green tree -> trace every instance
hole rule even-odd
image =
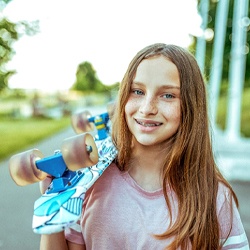
[[[103,92],[106,90],[105,87],[97,77],[96,74],[96,72],[93,67],[91,63],[87,62],[82,62],[84,63],[79,64],[76,74],[76,80],[72,87],[72,89],[84,92],[90,92],[88,91],[99,92]]]
[[[18,34],[16,24],[13,23],[9,21],[5,18],[3,18],[0,22],[0,91],[1,91],[8,86],[8,81],[9,77],[15,73],[15,71],[6,70],[6,64],[11,60],[12,56],[14,53],[12,46],[14,41],[18,40]]]
[[[32,22],[20,21],[22,22],[14,23],[10,21],[5,17],[1,15],[0,18],[0,92],[4,89],[8,87],[8,80],[11,75],[15,74],[16,70],[7,70],[6,67],[7,63],[11,60],[15,52],[13,48],[13,43],[17,41],[23,35],[30,35],[28,36],[35,35],[39,30],[39,23],[37,20]],[[5,7],[11,0],[0,0],[0,11],[2,11]]]

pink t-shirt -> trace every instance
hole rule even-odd
[[[114,250],[127,249],[136,249],[141,250],[156,249],[164,249],[173,239],[159,240],[155,239],[152,235],[165,232],[169,222],[169,215],[162,189],[152,192],[145,191],[137,184],[127,172],[121,172],[113,163],[87,192],[83,206],[82,216],[79,224],[65,230],[65,235],[67,240],[78,244],[85,244],[87,249],[110,249]],[[245,250],[249,249],[247,238],[236,206],[233,203],[233,227],[230,236],[223,246],[223,249],[240,249]],[[228,202],[228,190],[220,184],[217,199],[217,212],[221,228],[221,240],[225,239],[229,231],[230,225],[228,216],[230,212]],[[173,215],[173,219],[176,218],[178,209],[177,200],[175,193],[168,189],[168,193],[171,200]]]

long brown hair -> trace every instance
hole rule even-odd
[[[173,143],[171,148],[166,149],[166,160],[163,172],[163,189],[165,200],[170,211],[171,223],[169,228],[166,228],[166,232],[160,235],[155,235],[159,239],[165,239],[174,236],[175,239],[167,249],[176,249],[179,247],[186,249],[190,240],[192,244],[192,249],[220,249],[220,234],[219,225],[216,212],[216,201],[219,181],[229,188],[238,206],[238,202],[236,196],[229,184],[222,176],[217,167],[213,156],[207,108],[206,87],[202,75],[195,59],[191,53],[180,47],[173,45],[168,45],[159,43],[151,45],[141,50],[132,60],[122,81],[120,86],[116,108],[113,118],[112,135],[114,142],[119,151],[117,159],[118,166],[123,171],[127,171],[126,167],[130,159],[131,151],[132,135],[129,130],[125,118],[125,106],[129,96],[131,84],[135,76],[137,68],[141,61],[153,56],[162,55],[175,64],[179,73],[181,88],[181,121],[177,132],[172,139]],[[178,199],[178,215],[176,220],[172,221],[171,207],[166,188],[168,183],[176,194]]]

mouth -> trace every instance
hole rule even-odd
[[[159,122],[149,121],[144,121],[135,119],[136,123],[142,126],[147,127],[156,127],[161,125],[163,124]]]

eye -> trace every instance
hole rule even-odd
[[[173,94],[167,93],[168,94],[164,94],[163,97],[167,99],[171,99],[175,97]]]
[[[132,90],[132,94],[133,93],[136,95],[143,95],[144,94],[142,90],[137,89],[133,89],[135,90]]]

